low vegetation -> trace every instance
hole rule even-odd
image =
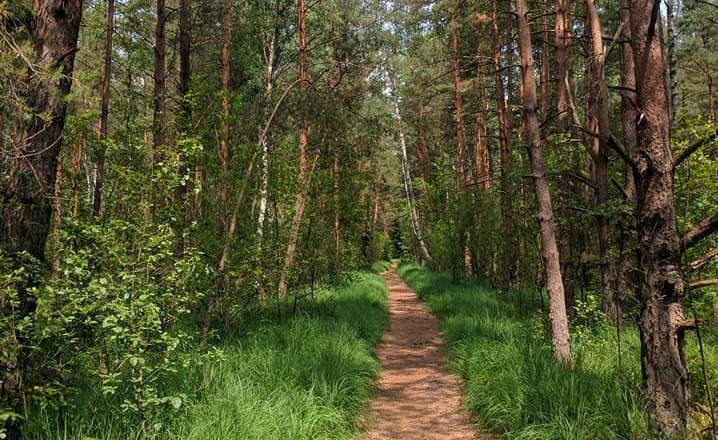
[[[533,301],[539,297],[525,291],[513,291],[503,298],[497,290],[470,283],[454,283],[449,275],[438,274],[414,264],[403,263],[399,269],[400,274],[420,295],[439,318],[444,337],[449,347],[451,367],[462,377],[467,405],[479,424],[511,439],[649,439],[640,396],[639,334],[633,326],[621,329],[621,363],[618,356],[616,329],[605,321],[598,305],[579,303],[573,325],[573,346],[575,350],[575,364],[573,369],[560,365],[552,355],[549,333],[545,317]],[[687,352],[694,397],[699,400],[705,399],[700,355],[693,337],[688,337]],[[706,342],[707,364],[715,366],[718,359],[714,340]],[[696,408],[694,416],[709,431],[709,419]],[[718,377],[713,367],[711,379],[713,383]]]
[[[381,277],[367,273],[354,273],[346,286],[323,290],[297,304],[293,314],[294,304],[288,304],[283,313],[265,313],[255,319],[245,315],[230,340],[201,352],[197,349],[186,355],[185,367],[159,386],[166,388],[160,394],[177,396],[176,405],[141,425],[134,413],[120,411],[118,403],[104,395],[98,383],[83,383],[75,395],[60,408],[37,408],[26,426],[25,439],[49,439],[76,440],[93,438],[126,440],[143,438],[198,440],[242,438],[340,439],[357,433],[357,416],[364,411],[374,382],[379,376],[379,365],[373,352],[387,324],[386,287]]]

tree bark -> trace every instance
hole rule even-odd
[[[602,28],[595,0],[584,0],[585,27],[587,34],[587,44],[586,89],[588,129],[599,136],[590,138],[591,157],[593,162],[593,176],[596,187],[595,204],[598,211],[595,217],[599,251],[599,268],[604,311],[611,317],[615,319],[620,313],[614,300],[613,291],[615,287],[615,269],[608,255],[611,247],[611,238],[608,219],[606,212],[609,194],[608,163],[608,153],[605,141],[610,135],[608,87],[605,78],[605,51],[602,38]]]
[[[110,87],[112,63],[113,39],[114,18],[115,0],[107,0],[106,31],[103,73],[100,89],[100,108],[99,135],[100,143],[95,170],[93,202],[93,208],[92,213],[94,218],[100,216],[102,211],[102,190],[104,178],[105,161],[106,153],[106,144],[108,132],[109,104]]]
[[[466,199],[467,176],[466,171],[466,151],[465,144],[466,132],[463,117],[463,105],[461,85],[461,75],[460,54],[456,14],[459,12],[455,10],[452,14],[450,28],[451,26],[452,71],[454,91],[454,121],[456,148],[456,164],[458,199],[461,207],[465,203]],[[461,243],[463,250],[464,273],[466,277],[473,278],[473,272],[472,255],[470,247],[470,233],[466,225],[465,217],[461,216],[459,220],[460,225]]]
[[[568,127],[570,119],[570,108],[568,96],[568,84],[569,60],[571,36],[570,0],[556,0],[555,41],[556,79],[558,123],[560,127]]]
[[[13,260],[18,267],[25,266],[20,253],[27,252],[47,270],[45,246],[50,229],[53,206],[52,196],[56,179],[58,157],[60,152],[67,109],[66,97],[70,92],[82,10],[82,0],[46,0],[33,2],[31,27],[29,31],[35,61],[44,67],[57,68],[62,75],[57,81],[48,83],[38,76],[35,69],[30,69],[26,81],[27,87],[22,97],[31,113],[30,119],[17,118],[13,126],[14,147],[12,157],[2,157],[3,169],[0,178],[0,252]],[[22,397],[29,384],[25,384],[25,375],[29,365],[29,344],[20,336],[18,346],[7,350],[0,348],[3,353],[17,353],[0,356],[0,406],[11,408],[22,415]],[[32,317],[36,308],[36,300],[30,288],[40,283],[36,275],[16,286],[18,303],[14,310],[0,309],[1,314],[13,313],[15,322]],[[21,421],[5,421],[7,439],[18,440],[21,433]]]
[[[537,112],[537,95],[531,31],[528,19],[528,9],[526,0],[515,0],[518,29],[521,73],[523,130],[528,150],[537,202],[539,228],[546,281],[549,298],[549,317],[552,333],[553,352],[558,360],[569,365],[572,361],[563,285],[562,281],[550,192],[544,173],[544,165],[541,147],[541,135]]]
[[[680,269],[681,250],[673,199],[673,163],[669,143],[670,120],[669,109],[669,89],[666,76],[666,62],[663,48],[661,24],[659,17],[660,0],[633,0],[630,7],[631,42],[635,65],[637,106],[643,114],[637,129],[637,151],[633,154],[634,172],[637,194],[636,214],[638,233],[637,259],[638,263],[636,293],[641,305],[639,324],[641,344],[641,359],[645,405],[649,423],[658,437],[680,437],[685,433],[688,420],[688,376],[684,354],[684,318],[682,302],[686,291],[686,283]]]
[[[291,224],[289,238],[279,278],[278,289],[279,298],[285,297],[287,293],[289,272],[293,264],[306,202],[305,192],[309,189],[310,176],[309,171],[309,154],[307,150],[309,139],[309,127],[307,101],[308,83],[308,61],[306,27],[306,13],[305,0],[298,0],[298,23],[299,45],[299,70],[301,113],[301,124],[299,132],[299,154],[298,175],[297,179],[299,187],[295,194],[294,213]]]
[[[676,4],[676,0],[666,0],[667,47],[668,63],[668,70],[670,113],[670,118],[671,128],[675,127],[678,110],[678,81],[677,68],[676,45],[676,36],[677,32],[676,23],[676,13],[675,8]]]
[[[231,93],[230,89],[231,83],[231,46],[233,0],[225,0],[225,8],[223,22],[223,28],[221,61],[222,111],[220,127],[220,140],[219,147],[220,169],[221,178],[219,191],[220,195],[220,225],[222,230],[227,229],[228,201],[228,186],[229,172],[230,150],[229,143],[230,133]]]

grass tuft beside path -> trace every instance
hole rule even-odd
[[[290,318],[268,318],[244,325],[250,328],[235,340],[209,354],[190,353],[191,363],[187,370],[178,374],[177,383],[167,385],[190,396],[189,403],[177,411],[168,411],[161,428],[150,438],[179,440],[280,439],[342,439],[358,433],[357,417],[366,410],[371,391],[380,373],[380,366],[373,352],[388,324],[387,289],[383,279],[375,274],[357,273],[346,287],[326,290],[300,303],[298,315]],[[149,438],[127,420],[117,406],[92,407],[89,403],[69,411],[39,411],[27,427],[26,438],[76,440],[93,438],[125,440]],[[93,401],[90,390],[77,401]]]
[[[449,349],[451,367],[461,376],[469,410],[476,416],[480,425],[511,439],[640,439],[649,438],[638,397],[640,378],[638,363],[638,341],[635,332],[627,334],[623,346],[624,366],[618,369],[614,330],[607,326],[578,329],[573,345],[576,365],[573,370],[560,366],[553,358],[543,318],[521,310],[518,293],[513,293],[505,300],[500,299],[498,291],[471,284],[454,284],[449,276],[437,274],[413,264],[403,263],[398,273],[426,302],[429,307],[440,319],[440,325]]]

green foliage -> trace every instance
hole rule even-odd
[[[225,344],[203,351],[194,346],[182,349],[185,364],[164,373],[164,381],[155,380],[157,396],[168,396],[164,411],[153,414],[150,423],[156,429],[144,430],[136,424],[137,418],[117,410],[119,398],[103,395],[96,380],[87,379],[76,397],[63,408],[38,407],[29,422],[24,438],[76,440],[91,438],[111,440],[144,438],[222,440],[233,438],[335,439],[348,437],[358,431],[356,415],[363,412],[372,387],[379,374],[379,365],[372,352],[387,326],[386,287],[381,277],[365,273],[355,275],[352,283],[343,288],[323,290],[314,297],[299,301],[297,315],[268,315],[242,320],[242,333]],[[169,335],[175,339],[179,333],[175,330]]]

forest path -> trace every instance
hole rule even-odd
[[[379,385],[379,391],[372,402],[369,422],[371,427],[364,436],[364,440],[406,439],[415,440],[451,439],[456,440],[472,439],[491,440],[490,436],[478,435],[462,405],[457,378],[447,370],[447,361],[442,349],[442,341],[437,321],[413,290],[393,271],[383,273],[389,288],[390,328],[384,337],[377,354],[383,369],[383,375]]]

